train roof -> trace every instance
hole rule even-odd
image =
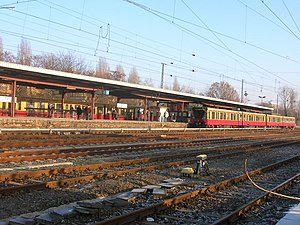
[[[0,62],[0,79],[4,82],[10,82],[14,80],[19,84],[41,88],[47,88],[51,89],[64,90],[65,93],[72,92],[91,92],[102,93],[103,90],[109,90],[109,94],[120,98],[121,99],[146,99],[156,101],[167,102],[194,103],[201,104],[205,106],[232,109],[239,109],[243,111],[263,112],[272,113],[273,108],[266,107],[219,99],[200,95],[168,90],[137,84],[112,80],[79,74],[70,73],[58,71],[35,67],[11,63],[5,62]]]

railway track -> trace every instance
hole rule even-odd
[[[87,170],[82,167],[82,172],[83,170],[85,174],[88,181],[87,183],[81,176],[81,179],[80,176],[84,174],[78,169],[74,169],[74,167],[66,168],[54,172],[55,168],[52,172],[54,173],[48,176],[53,178],[53,177],[57,176],[58,178],[62,176],[64,171],[69,175],[66,175],[70,177],[64,180],[70,179],[70,183],[69,184],[65,181],[61,180],[51,181],[47,181],[47,173],[45,172],[43,176],[41,173],[40,175],[35,177],[33,175],[30,178],[29,174],[25,180],[26,174],[22,177],[17,177],[22,173],[15,174],[11,174],[11,177],[16,178],[18,179],[13,180],[14,179],[10,178],[11,180],[7,180],[6,184],[7,183],[11,182],[10,185],[14,186],[15,190],[21,190],[21,188],[23,184],[19,181],[23,179],[24,179],[25,183],[34,184],[43,186],[42,191],[48,185],[42,184],[44,178],[47,182],[50,182],[56,183],[59,185],[53,185],[53,189],[55,187],[54,191],[57,192],[57,187],[60,187],[59,190],[68,190],[70,196],[70,188],[74,194],[79,192],[75,190],[77,189],[84,188],[92,184],[97,183],[97,179],[100,182],[105,182],[105,180],[108,180],[116,178],[118,180],[123,179],[121,178],[127,179],[124,177],[131,176],[128,174],[132,174],[135,175],[138,173],[140,178],[141,173],[142,174],[146,174],[144,176],[148,177],[146,176],[152,177],[152,176],[148,174],[154,173],[150,171],[157,171],[174,170],[178,171],[178,165],[191,165],[191,162],[194,167],[195,161],[194,157],[197,152],[197,151],[193,153],[194,155],[190,154],[191,159],[189,160],[182,161],[178,162],[178,160],[173,162],[168,162],[168,156],[163,156],[165,157],[164,159],[161,155],[160,158],[156,157],[158,158],[153,157],[152,162],[148,159],[149,162],[145,161],[142,161],[146,159],[140,159],[142,164],[135,165],[134,169],[128,160],[125,164],[123,165],[119,165],[122,169],[118,171],[114,170],[119,168],[117,167],[113,167],[113,163],[111,163],[111,167],[106,168],[106,171],[102,171],[102,175],[100,175],[99,171],[96,171],[96,173],[92,175],[87,175],[88,170],[93,171],[93,169],[91,168]],[[225,158],[229,160],[231,160],[235,161],[237,159],[231,159],[239,155],[244,155],[246,155],[245,157],[249,154],[253,156],[254,149],[250,149],[254,147],[249,147],[248,152],[244,149],[239,152],[235,150],[237,152],[231,152],[231,154],[229,154],[228,150],[225,152],[227,155],[224,154],[224,150],[219,149],[220,151],[219,156],[216,155],[216,158],[213,158],[212,153],[209,153],[209,158],[211,161],[209,162],[213,164],[214,160],[221,160]],[[259,154],[269,154],[270,152],[270,146],[268,147],[265,142],[264,146],[266,148],[264,152]],[[195,178],[192,182],[192,186],[187,187],[187,189],[192,188],[197,182],[197,178],[195,181]],[[281,145],[292,144],[285,141],[282,141],[282,143],[276,143]],[[18,196],[12,190],[8,196]],[[176,159],[181,157],[179,153],[178,155],[174,155],[175,160]],[[78,177],[80,181],[75,181],[74,175]],[[213,179],[209,182],[214,183],[218,180],[214,179]],[[147,163],[151,163],[154,165],[149,165],[147,169]],[[185,152],[185,156],[182,155],[182,157],[188,157],[188,156]],[[36,193],[35,191],[31,191],[28,193]],[[26,193],[25,192],[21,192],[21,196]],[[32,175],[35,174],[35,171],[32,171]],[[40,181],[39,178],[42,175],[42,179]],[[69,171],[74,171],[73,176],[71,172]],[[157,163],[157,160],[158,162],[160,161],[164,163]],[[7,193],[3,196],[7,197]],[[233,151],[234,147],[230,150]],[[91,197],[95,197],[94,194],[93,196],[89,196]],[[257,145],[261,147],[261,144]],[[242,152],[243,150],[245,152],[242,154]],[[119,162],[115,162],[119,164],[121,163]],[[168,172],[164,172],[162,173],[167,173],[168,175]],[[228,175],[229,178],[232,175]],[[126,169],[126,164],[127,162],[127,167]],[[47,193],[45,191],[44,195]],[[43,193],[44,191],[43,192],[39,192],[39,193]],[[78,197],[80,200],[79,196],[75,196]],[[171,172],[171,174],[173,173],[175,172]],[[143,154],[142,151],[141,154]],[[218,172],[213,172],[216,173]],[[90,176],[89,178],[87,177]],[[28,188],[27,191],[29,190]],[[114,190],[109,190],[112,191]],[[141,204],[143,203],[138,203]]]
[[[218,131],[214,132],[210,131],[203,131],[199,132],[195,131],[179,131],[175,130],[159,131],[151,131],[151,133],[144,133],[137,130],[135,131],[130,130],[129,132],[109,134],[111,133],[92,133],[70,132],[64,132],[52,134],[26,133],[12,132],[0,135],[0,144],[1,148],[6,150],[15,148],[51,147],[61,146],[80,145],[102,144],[117,143],[126,143],[143,142],[147,141],[151,142],[164,139],[193,139],[197,138],[232,137],[240,137],[250,135],[246,132],[236,131]],[[262,130],[249,130],[252,132],[252,136],[275,135],[273,136],[286,135],[286,132],[279,130],[274,131],[270,130],[266,131]],[[288,131],[296,134],[299,132],[293,131]]]
[[[209,138],[195,138],[194,135],[190,136],[185,136],[181,140],[179,135],[175,136],[173,135],[169,137],[161,136],[155,138],[151,137],[143,142],[139,139],[138,140],[130,138],[124,139],[125,138],[115,140],[115,138],[107,140],[99,145],[91,145],[96,138],[84,140],[84,146],[79,145],[81,142],[81,138],[76,142],[77,146],[67,147],[62,147],[43,149],[32,149],[10,150],[3,150],[0,154],[0,162],[1,164],[12,162],[16,163],[24,161],[30,162],[31,161],[50,159],[68,158],[72,158],[90,156],[96,156],[100,155],[124,153],[140,151],[148,151],[156,149],[166,149],[174,147],[181,148],[185,147],[188,148],[210,144],[225,143],[233,141],[249,141],[254,139],[258,139],[256,135],[233,137]],[[272,138],[282,139],[290,134],[275,134],[267,136],[273,142]],[[30,140],[27,144],[28,145],[30,145]],[[51,142],[55,143],[55,139]],[[90,143],[90,145],[86,145],[86,143]],[[298,134],[294,133],[295,137]],[[115,143],[117,144],[110,144]]]
[[[155,217],[154,221],[159,224],[174,224],[178,223],[191,224],[230,224],[254,210],[254,206],[258,205],[268,197],[271,197],[271,194],[262,192],[251,185],[245,174],[234,178],[220,182],[211,186],[190,192],[171,199],[166,200],[160,203],[129,212],[121,216],[114,217],[100,222],[96,222],[95,225],[114,224],[125,224],[131,222],[143,221],[139,218],[151,215]],[[262,181],[266,188],[275,192],[280,191],[296,182],[300,182],[300,175],[299,171],[300,161],[300,155],[251,171],[250,175]],[[287,176],[287,174],[292,175],[292,177]]]
[[[162,156],[112,162],[107,163],[65,167],[57,169],[43,170],[37,170],[29,172],[20,172],[16,173],[0,174],[0,183],[4,184],[4,188],[0,188],[0,194],[2,194],[24,190],[39,190],[47,188],[52,188],[65,187],[69,185],[73,185],[80,182],[87,182],[108,177],[114,177],[146,171],[152,171],[156,169],[161,169],[169,167],[180,166],[194,163],[196,155],[199,155],[199,150],[194,150],[187,153],[174,154],[169,156]],[[246,146],[242,145],[223,148],[218,148],[207,150],[202,150],[201,153],[209,154],[210,159],[214,159],[226,157],[237,154],[244,154],[250,152],[260,151],[276,147],[287,145],[294,143],[298,143],[300,140],[292,140],[289,142],[282,142],[280,141],[276,143],[265,142],[262,148],[262,142]],[[102,171],[105,170],[110,170],[114,167],[114,171]],[[159,164],[162,160],[165,164]],[[122,170],[116,170],[121,166]],[[178,161],[178,159],[185,159],[182,161]],[[89,173],[89,176],[84,174]]]

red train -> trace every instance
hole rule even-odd
[[[294,128],[296,125],[294,117],[290,117],[277,115],[273,115],[258,113],[246,112],[230,110],[221,109],[205,107],[196,107],[192,109],[191,118],[189,122],[189,127],[279,127]]]

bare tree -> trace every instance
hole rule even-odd
[[[240,101],[239,96],[237,92],[233,87],[233,86],[228,83],[228,82],[220,81],[222,82],[217,82],[213,83],[210,87],[206,92],[205,95],[209,97],[213,97],[215,98],[227,100],[239,102]]]
[[[5,62],[16,63],[17,61],[16,57],[10,52],[6,51],[4,53],[4,60]]]
[[[142,83],[143,85],[151,87],[154,87],[154,84],[151,78],[149,78],[145,79]]]
[[[92,69],[86,64],[84,59],[76,57],[74,53],[68,52],[70,53],[65,53],[61,52],[57,54],[50,53],[46,53],[42,55],[36,56],[34,58],[34,66],[61,71],[63,72],[67,72],[79,74],[89,75],[93,76],[96,72]]]
[[[291,88],[285,86],[285,87],[280,88],[279,94],[280,100],[281,98],[282,104],[283,114],[287,116],[295,116],[296,114],[296,110],[297,94],[295,90]]]
[[[4,61],[4,56],[3,43],[1,36],[0,38],[0,61]]]
[[[115,71],[113,73],[113,80],[121,81],[125,81],[125,76],[126,76],[123,68],[119,63],[116,67]]]
[[[140,78],[139,75],[135,67],[133,67],[130,72],[128,77],[128,81],[129,83],[140,84],[141,80],[140,82]]]
[[[95,76],[98,77],[108,79],[113,79],[112,75],[110,71],[110,68],[105,58],[101,57],[99,57],[99,59],[98,64],[96,68],[96,72]]]
[[[57,56],[55,54],[51,53],[45,53],[41,55],[38,55],[34,56],[33,61],[33,66],[45,68],[45,69],[60,70],[60,69],[58,65],[59,64],[58,61],[59,61]]]
[[[181,89],[180,85],[176,76],[174,78],[173,86],[173,90],[176,91],[181,91]]]
[[[25,39],[22,39],[19,48],[18,52],[17,61],[19,64],[26,65],[31,65],[32,59],[32,55],[31,46],[29,41]]]
[[[189,86],[182,85],[181,90],[181,92],[190,93],[191,94],[195,94],[195,92],[193,88]]]

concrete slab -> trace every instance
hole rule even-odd
[[[63,207],[61,208],[57,208],[53,210],[53,214],[54,213],[64,218],[70,218],[76,215],[77,214],[74,208],[72,207]]]
[[[9,222],[0,222],[0,225],[9,225]]]
[[[90,200],[77,202],[78,205],[82,207],[88,208],[92,208],[97,209],[102,208],[103,204],[103,200],[101,199],[98,199],[94,200]]]
[[[299,225],[300,223],[300,203],[289,210],[286,214],[276,225]]]
[[[155,199],[163,197],[167,195],[167,191],[164,189],[153,189],[153,195]]]
[[[96,213],[97,213],[98,209],[91,208],[87,208],[79,206],[76,206],[75,209],[76,212],[87,215],[92,215]]]
[[[158,189],[162,187],[158,185],[148,185],[146,186],[141,187],[144,189],[151,190],[152,191],[154,189]]]
[[[34,219],[30,218],[16,217],[18,218],[15,218],[9,221],[9,224],[16,225],[33,225],[37,222],[34,221]]]
[[[124,192],[126,193],[122,193],[117,196],[117,198],[127,201],[131,201],[135,199],[138,194],[130,192]]]
[[[137,188],[135,189],[134,189],[130,192],[140,194],[145,194],[147,191],[147,189],[141,188]]]
[[[158,184],[158,185],[164,188],[169,188],[167,189],[173,188],[177,185],[170,183],[162,183]]]
[[[163,180],[163,182],[167,183],[171,183],[175,182],[176,183],[177,182],[184,183],[183,179],[179,178],[171,178],[169,179]]]
[[[119,198],[115,198],[110,200],[112,201],[110,202],[113,202],[113,206],[116,207],[127,207],[131,205],[131,203],[125,200]]]
[[[56,224],[60,223],[63,218],[56,214],[49,213],[45,213],[40,215],[34,219],[34,220],[39,223],[37,224],[49,225]]]

